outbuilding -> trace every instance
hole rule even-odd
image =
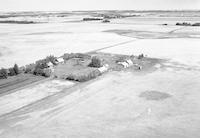
[[[48,68],[54,67],[53,66],[52,62],[48,62],[47,64]]]
[[[64,63],[64,59],[62,58],[57,58],[57,62],[60,63]]]
[[[101,67],[97,69],[102,73],[106,72],[107,70],[108,72],[109,65],[107,64],[106,64]]]

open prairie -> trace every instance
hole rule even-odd
[[[192,17],[182,17],[175,15],[178,13],[165,13],[165,17],[155,16],[151,16],[146,13],[136,13],[146,15],[141,17],[131,17],[115,19],[111,19],[109,23],[103,23],[100,21],[89,21],[83,22],[81,17],[87,17],[89,13],[68,16],[63,20],[59,19],[53,22],[36,24],[0,24],[0,67],[8,67],[16,63],[23,65],[33,62],[48,55],[52,54],[56,56],[60,56],[64,53],[77,52],[89,52],[93,51],[110,53],[114,54],[137,55],[142,53],[148,57],[156,58],[163,60],[151,67],[139,71],[135,71],[130,68],[120,71],[109,72],[93,80],[86,82],[77,84],[63,80],[53,79],[42,82],[39,84],[28,86],[23,89],[17,91],[0,97],[0,137],[5,138],[71,138],[83,137],[84,138],[92,137],[146,138],[200,138],[200,84],[200,27],[186,26],[175,26],[176,22],[200,22],[200,17],[196,15]],[[161,13],[153,13],[158,16]]]
[[[77,13],[63,17],[57,17],[47,18],[43,17],[38,18],[30,16],[26,17],[12,17],[0,20],[35,21],[43,21],[42,23],[32,24],[10,24],[0,23],[0,67],[8,67],[13,66],[14,63],[21,65],[29,64],[47,56],[51,54],[56,56],[60,56],[65,52],[86,52],[99,49],[106,47],[119,46],[122,48],[130,44],[134,50],[126,50],[133,54],[136,52],[135,45],[142,45],[141,50],[144,46],[150,48],[156,46],[160,47],[160,43],[167,45],[168,51],[164,53],[159,51],[151,50],[155,53],[168,54],[176,53],[188,54],[182,52],[189,52],[193,55],[193,51],[198,51],[196,46],[199,45],[200,31],[200,27],[191,27],[175,26],[176,22],[200,22],[200,17],[192,12],[190,17],[178,17],[182,14],[164,13],[161,14],[157,13],[131,13],[134,14],[141,14],[141,16],[115,19],[111,19],[111,23],[103,23],[100,21],[81,21],[85,17],[92,16],[92,13]],[[145,48],[143,51],[138,51],[148,54]],[[193,50],[187,51],[188,47]],[[174,50],[169,53],[168,50]],[[169,24],[166,26],[161,24]],[[180,47],[183,49],[176,49]],[[147,41],[146,39],[152,39]],[[159,50],[164,50],[163,48]]]

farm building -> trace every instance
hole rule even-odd
[[[127,60],[126,60],[122,62],[118,62],[118,64],[124,66],[122,67],[127,68],[133,65],[133,62],[129,59]]]
[[[106,64],[101,67],[97,69],[102,73],[106,72],[107,70],[108,72],[109,65],[107,64]]]
[[[58,63],[64,63],[64,59],[62,58],[58,58],[56,59]]]
[[[52,68],[53,67],[53,63],[52,62],[48,62],[47,64],[48,68]]]

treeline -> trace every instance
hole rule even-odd
[[[42,76],[49,77],[51,74],[51,69],[49,67],[53,65],[56,65],[57,63],[57,58],[51,55],[49,56],[48,56],[44,59],[39,60],[34,63],[27,65],[24,67],[24,73],[26,73]]]
[[[101,18],[94,18],[90,17],[92,18],[83,18],[83,21],[93,21],[104,20]]]
[[[5,21],[0,21],[0,23],[4,23],[15,24],[36,24],[36,22],[32,21],[24,21],[10,20],[3,20]]]
[[[185,22],[181,23],[176,23],[177,26],[200,26],[200,23],[196,23],[192,24],[190,23]]]
[[[0,79],[5,79],[9,76],[14,76],[19,74],[20,73],[19,68],[17,64],[14,65],[14,66],[8,69],[6,69],[2,68],[0,71]]]
[[[51,75],[51,69],[49,67],[57,64],[57,58],[51,55],[43,59],[39,60],[34,63],[24,66],[23,66],[19,68],[17,64],[16,63],[13,67],[6,69],[4,68],[0,69],[0,79],[5,79],[9,76],[13,76],[17,75],[21,73],[27,73],[35,75],[43,76],[48,77]]]

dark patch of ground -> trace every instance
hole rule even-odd
[[[0,21],[0,23],[14,24],[35,24],[39,22],[29,21],[22,21],[10,20],[6,20],[4,21]]]
[[[182,32],[175,32],[182,29],[186,27],[180,27],[182,28],[175,29],[171,31],[167,32],[160,32],[146,31],[130,30],[117,29],[113,30],[109,30],[103,31],[109,33],[113,33],[124,36],[131,37],[139,39],[160,39],[177,38],[199,38],[198,34],[192,34],[197,36],[191,36],[191,34]]]
[[[153,100],[157,101],[166,99],[170,97],[171,97],[171,95],[167,93],[156,91],[144,91],[146,92],[142,92],[139,96],[139,97],[144,98],[147,100]]]
[[[72,32],[65,32],[59,31],[57,32],[41,32],[29,33],[25,35],[46,35],[53,34],[51,35],[58,34],[67,34]]]

